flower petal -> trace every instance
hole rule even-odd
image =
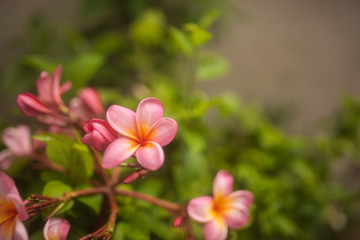
[[[8,195],[8,194],[12,194],[19,195],[19,193],[15,185],[15,183],[12,178],[11,178],[6,174],[5,173],[0,171],[0,197],[4,197]]]
[[[204,235],[206,240],[225,240],[227,236],[228,230],[226,222],[220,217],[216,217],[211,221],[205,224],[204,227]]]
[[[253,203],[254,199],[254,196],[250,191],[244,190],[240,190],[233,192],[226,197],[226,201],[228,201],[232,206],[245,205],[243,206],[248,207]]]
[[[131,110],[127,108],[121,106],[115,105],[111,105],[107,111],[107,119],[112,128],[121,134],[128,137],[138,140],[138,134],[136,120],[136,113]]]
[[[53,74],[52,91],[52,96],[54,101],[59,105],[63,105],[63,102],[61,98],[60,87],[60,83],[62,71],[62,66],[58,65]],[[70,86],[66,86],[66,84],[64,88],[63,86],[63,91]]]
[[[20,219],[16,218],[15,227],[14,226],[13,236],[12,240],[28,240],[28,234],[25,227],[23,223]]]
[[[8,193],[6,197],[9,202],[13,202],[12,203],[16,208],[17,211],[19,215],[20,220],[23,221],[27,220],[29,217],[29,216],[25,208],[23,201],[20,196],[19,193]]]
[[[213,211],[213,207],[214,201],[213,203],[213,198],[208,196],[203,196],[191,200],[188,205],[187,208],[188,215],[193,219],[198,222],[207,222],[212,220],[215,216]]]
[[[213,194],[215,199],[221,198],[231,193],[232,192],[234,179],[233,178],[229,173],[229,172],[225,170],[222,170],[218,172],[214,180],[213,187]]]
[[[104,153],[102,164],[103,168],[112,168],[120,164],[125,161],[133,155],[138,148],[139,146],[137,142],[136,142],[132,139],[124,137],[122,137],[117,139],[109,145],[106,149]]]
[[[19,156],[25,156],[31,154],[32,150],[30,136],[30,129],[25,125],[19,125],[17,128],[13,127],[6,128],[3,132],[2,137],[2,139],[6,146],[15,154]]]
[[[72,88],[72,82],[68,81],[64,83],[60,86],[60,88],[59,92],[60,96],[64,94],[64,93]]]
[[[154,142],[148,141],[136,151],[136,157],[139,164],[145,168],[149,170],[154,171],[158,169],[163,165],[164,159],[164,152],[162,148],[158,143]]]
[[[70,229],[70,224],[66,219],[60,218],[50,218],[46,223],[43,230],[44,239],[47,240],[66,240],[68,233]]]
[[[142,138],[143,137],[145,137],[149,132],[154,123],[155,123],[160,119],[164,117],[164,110],[163,106],[159,100],[154,98],[146,98],[140,102],[137,108],[136,114],[136,118],[138,125],[139,129],[141,129]]]
[[[14,155],[15,154],[8,149],[6,149],[0,152],[0,169],[3,170],[7,170],[12,164],[12,163],[18,159],[18,156]]]
[[[176,121],[170,118],[162,118],[157,121],[152,128],[148,136],[147,137],[148,140],[156,142],[161,146],[164,146],[168,144],[172,141],[176,134],[178,129]]]
[[[42,72],[37,80],[37,89],[39,96],[40,99],[46,103],[53,103],[54,101],[52,88],[53,82],[51,75],[47,72]]]
[[[36,96],[32,94],[28,93],[21,93],[23,94],[19,94],[16,101],[19,108],[22,113],[27,116],[36,117],[42,114],[49,113],[51,112]]]
[[[222,214],[228,226],[233,229],[237,229],[242,227],[246,225],[249,221],[250,217],[250,213],[248,208],[243,205],[237,205],[236,208],[228,208],[223,211]]]

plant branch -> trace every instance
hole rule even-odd
[[[129,190],[117,188],[117,189],[114,190],[115,193],[120,195],[127,196],[143,200],[153,204],[164,208],[170,211],[176,212],[180,212],[185,210],[185,205],[183,204],[179,204],[160,199],[146,194]]]

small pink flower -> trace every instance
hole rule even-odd
[[[176,135],[177,129],[177,124],[172,118],[164,118],[164,108],[160,101],[154,98],[148,98],[141,101],[137,108],[136,113],[129,109],[118,105],[112,105],[107,112],[107,119],[112,128],[123,136],[117,139],[108,146],[105,151],[102,164],[103,168],[112,168],[122,163],[135,154],[137,160],[140,165],[149,170],[154,171],[161,167],[164,161],[164,152],[162,147],[170,143]]]
[[[86,133],[86,134],[81,140],[85,145],[92,146],[98,151],[103,151],[107,148],[109,144],[115,140],[118,136],[115,130],[111,128],[111,127],[106,121],[99,119],[92,119],[84,123],[84,129]]]
[[[189,216],[196,221],[204,223],[204,235],[206,240],[222,240],[226,239],[228,228],[235,229],[241,228],[248,223],[250,216],[249,207],[255,198],[251,192],[244,190],[233,191],[233,186],[234,178],[225,170],[220,170],[216,176],[213,185],[213,197],[208,196],[204,196],[193,199],[190,201],[187,207],[187,211]]]
[[[22,157],[31,156],[33,152],[33,149],[31,141],[30,129],[25,125],[20,125],[17,127],[10,127],[5,129],[2,134],[2,139],[7,148],[0,153],[0,168],[5,169],[9,168],[12,163],[17,159]]]
[[[24,115],[34,117],[43,118],[47,116],[56,115],[61,111],[59,109],[65,106],[61,98],[62,94],[71,88],[71,83],[67,82],[60,86],[60,81],[62,68],[58,65],[52,77],[48,72],[42,72],[39,77],[37,81],[37,89],[39,96],[34,95],[29,93],[23,93],[18,95],[17,100],[17,104],[20,110]]]
[[[66,240],[66,238],[70,229],[70,224],[67,220],[60,218],[50,218],[46,223],[43,230],[44,239],[47,240]]]
[[[79,92],[79,97],[72,99],[70,103],[70,111],[77,116],[84,120],[88,120],[92,118],[98,118],[102,119],[105,118],[105,111],[101,97],[99,93],[95,88],[87,87],[83,89]]]
[[[0,235],[2,240],[27,240],[28,236],[27,232],[23,223],[23,221],[27,220],[29,217],[26,211],[22,200],[17,189],[13,180],[9,176],[4,173],[0,171]]]

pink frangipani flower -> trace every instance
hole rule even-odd
[[[11,164],[17,159],[21,157],[31,156],[33,152],[33,149],[31,141],[30,129],[25,125],[20,125],[17,127],[9,127],[4,130],[2,134],[2,139],[4,143],[8,148],[0,152],[0,168],[5,170],[10,167]]]
[[[107,111],[107,120],[113,129],[122,135],[109,145],[106,149],[103,158],[102,166],[105,168],[112,168],[122,163],[135,154],[137,160],[140,165],[149,170],[154,171],[161,167],[164,161],[164,152],[162,147],[170,143],[176,135],[177,129],[177,124],[172,118],[164,118],[164,108],[160,101],[154,98],[146,98],[139,103],[136,113],[128,108],[116,105],[112,105]]]
[[[71,88],[71,82],[65,82],[61,87],[60,84],[61,73],[62,69],[59,65],[54,72],[53,76],[46,72],[42,72],[37,80],[37,86],[38,96],[28,93],[22,93],[18,95],[17,100],[17,104],[20,110],[24,115],[28,116],[41,118],[50,116],[59,113],[61,108],[65,106],[61,98],[62,94]]]
[[[44,239],[47,240],[66,240],[68,233],[70,229],[70,224],[66,219],[60,218],[50,218],[46,223],[43,230]]]
[[[104,106],[99,93],[95,88],[90,87],[86,87],[79,92],[79,96],[75,98],[70,101],[70,111],[75,115],[83,120],[88,120],[92,118],[97,118],[104,119],[105,117],[105,111]]]
[[[187,211],[189,216],[196,221],[204,223],[204,235],[206,240],[222,240],[226,239],[228,228],[235,229],[241,228],[248,223],[250,216],[249,207],[255,198],[251,192],[244,190],[233,191],[233,186],[234,178],[225,170],[220,170],[216,176],[213,185],[213,197],[208,196],[204,196],[193,199],[190,201],[187,207]]]
[[[0,171],[0,235],[2,240],[28,240],[28,235],[24,225],[23,221],[27,220],[29,217],[25,209],[25,207],[13,180],[9,176],[4,173]]]
[[[117,132],[113,129],[111,127],[106,121],[99,119],[92,119],[84,123],[84,129],[86,133],[82,139],[81,138],[82,143],[89,146],[93,146],[97,151],[103,151],[107,148],[110,143],[114,141],[118,137]]]

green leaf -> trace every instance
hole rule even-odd
[[[201,18],[201,19],[199,23],[200,26],[205,29],[209,28],[220,16],[220,11],[217,9],[212,9],[207,11],[206,11]]]
[[[110,55],[116,52],[120,49],[123,44],[123,38],[120,33],[114,32],[108,32],[103,35],[99,37],[95,43],[94,47],[95,51],[101,54],[108,55]]]
[[[100,213],[103,200],[103,195],[101,194],[97,194],[95,195],[83,196],[76,198],[78,201],[84,204],[93,210],[94,210],[95,213],[98,214]],[[90,185],[83,185],[79,188],[76,189],[88,189],[93,187]]]
[[[68,78],[73,82],[73,86],[75,89],[79,89],[86,86],[87,85],[89,81],[103,64],[105,60],[103,55],[98,53],[94,53],[88,52],[89,53],[84,53],[78,56],[69,63],[66,69],[66,73]]]
[[[211,33],[210,33],[200,26],[193,23],[187,23],[189,24],[185,24],[184,27],[186,30],[190,32],[190,39],[191,41],[194,46],[200,46],[204,44],[209,41],[212,37]]]
[[[230,65],[226,59],[222,57],[215,55],[208,55],[203,57],[199,60],[198,67],[196,73],[196,77],[198,81],[207,81],[216,79],[224,76],[228,73],[230,66]]]
[[[172,230],[171,229],[171,224],[167,222],[168,223],[165,223],[156,219],[152,219],[150,222],[150,228],[153,233],[159,237],[163,239],[174,239],[174,234]]]
[[[144,46],[152,46],[161,44],[164,35],[165,21],[165,15],[160,11],[156,9],[149,9],[142,14],[132,25],[130,30],[132,38],[138,43]]]
[[[41,71],[53,72],[57,66],[58,64],[53,63],[49,61],[49,60],[42,56],[36,55],[29,55],[24,58],[24,64],[25,64],[34,68]]]
[[[176,48],[186,55],[189,56],[190,56],[193,54],[194,50],[191,42],[189,38],[185,33],[178,29],[174,27],[170,27],[169,32],[170,36],[173,41],[175,48]]]
[[[45,186],[43,190],[42,195],[52,197],[59,197],[63,196],[66,192],[68,192],[72,191],[72,188],[68,185],[60,181],[54,180],[53,181],[49,181]],[[65,204],[59,212],[60,213],[66,212],[67,211],[71,209],[74,204],[74,202],[72,199]]]

